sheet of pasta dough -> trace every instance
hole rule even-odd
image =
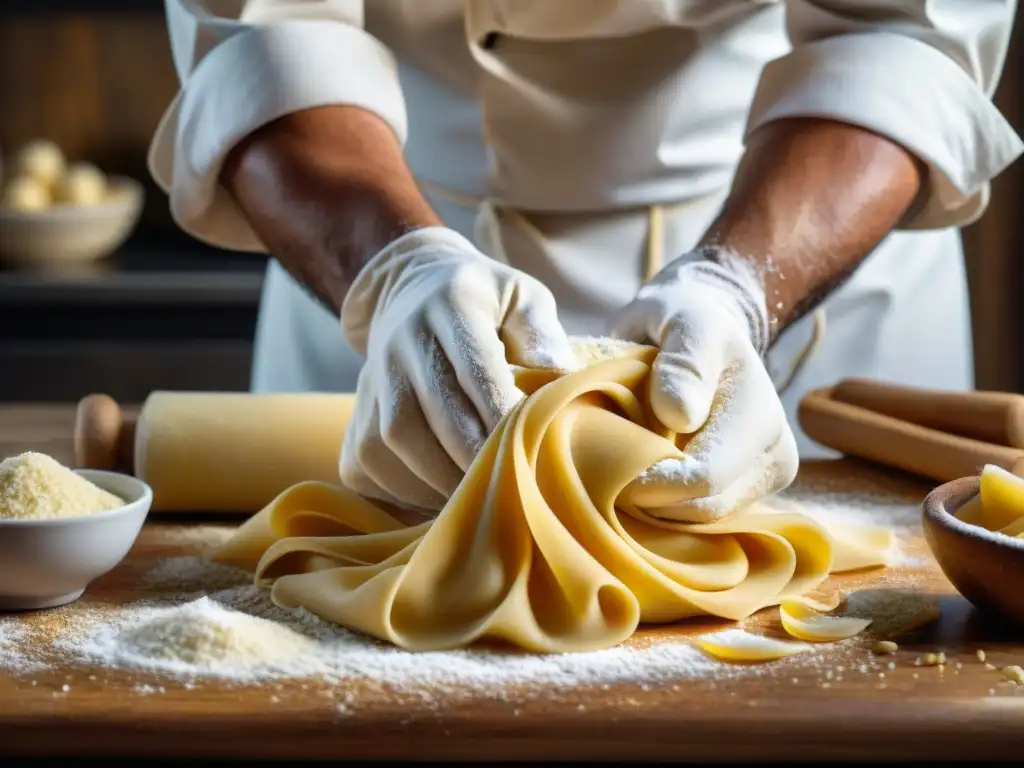
[[[646,382],[656,349],[632,345],[618,350],[617,356],[564,376],[517,369],[517,383],[529,395],[496,428],[450,500],[435,520],[407,526],[394,511],[333,484],[306,482],[292,486],[244,524],[215,557],[254,570],[258,581],[272,584],[272,600],[287,608],[302,606],[323,618],[412,650],[452,649],[485,639],[504,640],[534,652],[576,652],[609,648],[629,638],[641,622],[673,622],[703,614],[739,620],[762,608],[815,589],[832,571],[883,565],[894,540],[887,530],[845,530],[837,536],[807,516],[753,505],[712,523],[685,523],[656,519],[631,502],[628,486],[644,469],[665,458],[682,458],[685,440],[652,422],[646,403]]]

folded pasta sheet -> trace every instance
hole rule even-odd
[[[452,498],[434,520],[407,525],[396,511],[338,486],[308,481],[292,486],[243,525],[215,558],[250,568],[271,587],[273,600],[282,607],[304,607],[320,617],[412,650],[452,649],[483,640],[502,640],[534,652],[575,652],[608,648],[628,639],[641,623],[666,623],[704,615],[740,620],[758,610],[813,591],[831,572],[884,564],[894,540],[888,530],[830,530],[810,517],[754,504],[709,524],[666,520],[639,505],[632,493],[636,476],[662,459],[684,459],[685,437],[671,434],[652,421],[646,405],[646,383],[656,349],[634,346],[618,349],[614,356],[564,376],[532,370],[517,370],[518,385],[529,395],[495,429]],[[681,498],[693,490],[680,486]]]

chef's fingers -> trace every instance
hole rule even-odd
[[[360,373],[356,399],[356,406],[345,432],[339,463],[340,480],[344,486],[362,496],[390,503],[398,503],[398,500],[378,486],[366,473],[360,463],[360,457],[366,458],[366,452],[362,447],[364,436],[372,432],[371,426],[379,420],[376,398],[372,396],[372,390],[368,395],[364,383],[370,371],[369,366],[364,366]],[[369,451],[379,450],[379,447],[371,447]]]
[[[451,365],[461,389],[473,404],[488,435],[499,422],[525,395],[517,386],[512,369],[505,357],[505,348],[498,334],[493,315],[475,304],[460,308],[447,304],[436,304],[428,311],[430,324]]]
[[[785,430],[774,447],[759,454],[739,477],[716,493],[684,500],[678,500],[644,507],[652,516],[679,521],[696,522],[711,522],[718,520],[782,490],[790,485],[796,477],[797,466],[795,441],[790,430]],[[706,478],[705,483],[708,487],[714,487],[714,483]]]
[[[487,431],[473,404],[462,389],[451,362],[436,336],[436,331],[425,324],[408,332],[400,347],[401,363],[415,392],[418,407],[407,423],[395,425],[396,437],[404,438],[391,446],[420,477],[447,496],[451,495],[486,440]],[[420,440],[415,437],[420,433],[427,433]],[[403,419],[402,414],[394,414],[397,419]]]
[[[558,316],[555,299],[547,288],[539,284],[522,287],[520,295],[508,314],[501,329],[503,338],[513,361],[526,367],[565,372],[576,370],[579,366],[571,344]]]
[[[662,333],[661,350],[653,363],[649,380],[651,408],[656,418],[667,428],[680,434],[691,434],[701,428],[708,419],[717,397],[730,394],[722,390],[726,383],[737,379],[737,371],[728,369],[735,366],[734,356],[736,344],[727,328],[718,326],[697,313],[671,317]]]
[[[651,299],[636,298],[613,315],[606,327],[606,333],[609,337],[642,344],[659,344],[659,330],[656,326],[655,321],[659,314]]]
[[[433,511],[441,510],[448,499],[417,476],[394,452],[385,440],[381,426],[381,397],[392,397],[396,389],[386,380],[382,380],[367,363],[360,375],[357,391],[357,405],[345,437],[340,464],[341,480],[345,486],[361,495],[387,502]],[[415,400],[410,387],[408,397]]]
[[[785,413],[766,370],[751,347],[750,354],[728,366],[720,380],[706,421],[685,446],[692,486],[703,490],[703,495],[688,500],[680,506],[680,512],[688,508],[703,511],[696,517],[713,518],[729,513],[737,507],[782,489],[795,479],[798,462],[795,440],[787,422]]]

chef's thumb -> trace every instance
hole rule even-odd
[[[550,294],[542,294],[525,306],[514,309],[505,320],[501,335],[507,349],[509,362],[525,367],[564,372],[576,371],[580,366],[567,334],[559,320],[554,299]]]
[[[650,377],[650,403],[655,417],[668,429],[681,434],[691,434],[697,431],[707,422],[724,377],[725,359],[724,351],[710,339],[689,338],[681,341],[677,334],[669,334],[669,345],[663,346],[652,367]]]

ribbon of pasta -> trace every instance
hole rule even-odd
[[[257,579],[271,584],[273,601],[285,607],[301,606],[326,619],[412,650],[452,649],[483,640],[502,640],[534,652],[574,652],[604,649],[625,641],[641,623],[665,623],[705,614],[734,620],[815,589],[831,572],[884,564],[892,538],[879,531],[835,534],[805,515],[753,505],[710,524],[658,520],[630,498],[630,482],[661,459],[684,458],[685,439],[650,422],[644,389],[656,349],[638,346],[619,350],[618,356],[564,376],[524,369],[517,372],[518,384],[528,395],[493,432],[453,496],[436,519],[407,526],[395,511],[339,487],[312,482],[295,485],[247,521],[216,554],[216,559],[253,569]]]

